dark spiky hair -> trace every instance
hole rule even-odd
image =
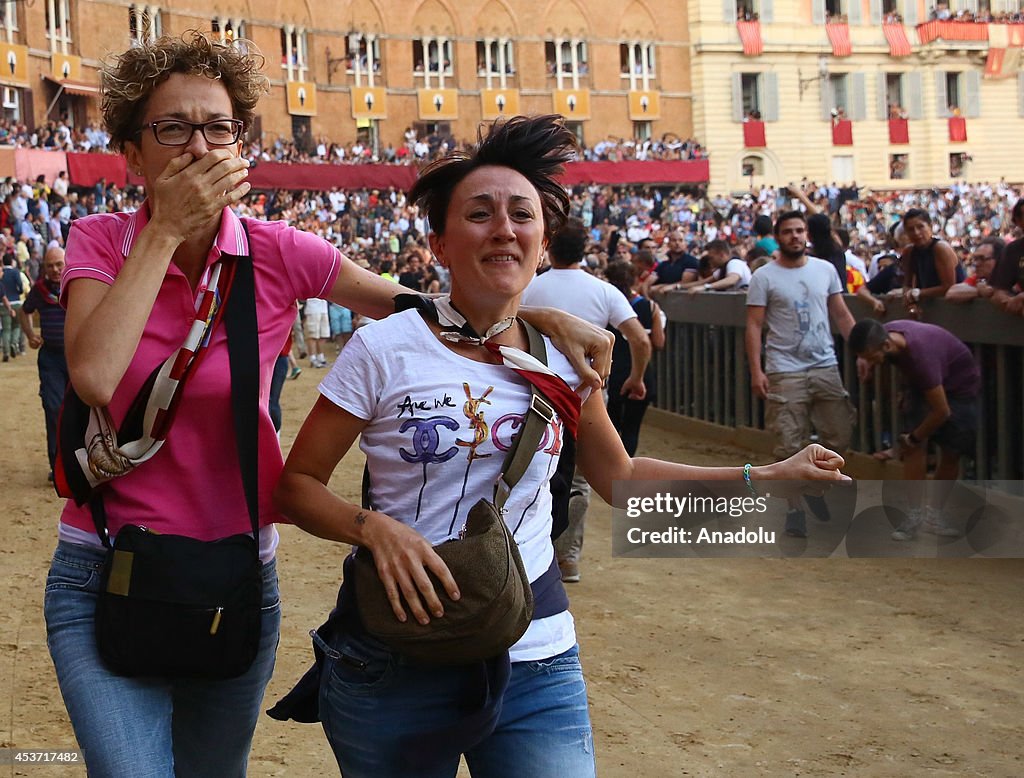
[[[486,166],[507,167],[523,175],[538,190],[544,214],[545,232],[547,238],[565,223],[569,208],[569,199],[564,188],[557,180],[567,162],[575,159],[578,148],[576,138],[558,114],[537,116],[517,116],[492,124],[486,132],[482,126],[478,132],[478,144],[472,152],[456,151],[422,169],[409,195],[410,201],[418,205],[428,217],[431,231],[439,235],[445,232],[447,212],[454,190],[463,179],[476,169]]]

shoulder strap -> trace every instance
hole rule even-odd
[[[502,474],[495,485],[493,502],[498,510],[502,509],[511,491],[521,478],[527,469],[543,436],[544,431],[553,418],[555,410],[540,392],[535,384],[530,383],[531,397],[529,409],[525,415],[522,428],[514,440],[505,457]],[[534,327],[524,320],[520,320],[526,330],[529,341],[529,353],[540,362],[547,364],[547,355],[543,337]]]
[[[259,530],[258,515],[258,428],[259,406],[259,375],[260,369],[254,274],[251,241],[245,219],[241,219],[249,250],[248,255],[236,257],[234,277],[225,312],[231,383],[232,408],[242,481],[254,538],[258,541]]]

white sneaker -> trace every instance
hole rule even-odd
[[[909,510],[905,519],[891,534],[892,539],[898,541],[908,541],[915,539],[917,528],[922,524],[923,518],[923,514],[921,508],[915,508]]]
[[[926,532],[942,537],[959,537],[961,533],[958,529],[950,525],[940,510],[929,506],[926,510],[924,519],[921,528]]]

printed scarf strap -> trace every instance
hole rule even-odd
[[[214,330],[222,318],[233,277],[234,264],[227,270],[219,260],[210,269],[207,287],[197,305],[196,316],[182,345],[151,373],[126,415],[120,434],[122,441],[106,407],[92,408],[86,432],[85,447],[74,452],[92,488],[114,478],[126,474],[155,455],[162,445],[173,423],[185,386],[204,356]]]
[[[582,402],[581,398],[563,378],[534,356],[515,347],[486,342],[485,347],[501,359],[503,365],[510,368],[537,389],[554,408],[567,431],[576,438]]]

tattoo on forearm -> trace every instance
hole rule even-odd
[[[355,517],[355,522],[360,525],[364,525],[366,523],[367,513],[362,510],[357,513]]]

